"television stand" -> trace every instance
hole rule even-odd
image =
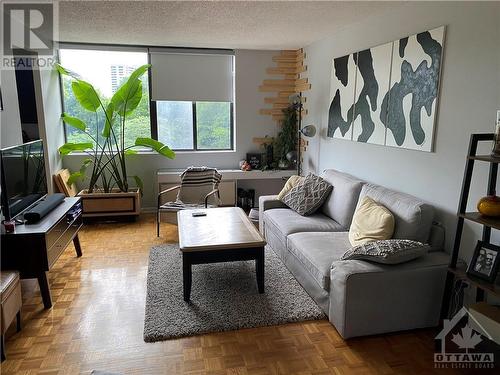
[[[68,215],[80,201],[80,197],[67,197],[63,202],[38,222],[33,224],[16,225],[15,232],[11,233],[2,233],[1,238],[2,245],[1,258],[1,270],[18,270],[22,279],[37,278],[39,284],[44,307],[47,309],[52,307],[52,303],[47,273],[52,267],[72,240],[74,244],[77,257],[83,256],[78,236],[78,232],[82,226],[82,217],[81,212],[72,215]]]

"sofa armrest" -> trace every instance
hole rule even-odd
[[[329,318],[342,336],[346,338],[419,328],[436,326],[438,322],[449,258],[445,252],[434,252],[415,260],[397,265],[385,265],[356,260],[334,261],[331,267],[330,274],[330,297]]]
[[[259,228],[262,234],[263,234],[263,212],[270,209],[281,208],[289,208],[283,202],[277,199],[277,195],[268,195],[266,196],[260,196],[259,199]]]
[[[259,199],[259,211],[262,212],[269,209],[280,208],[288,208],[283,202],[277,199],[277,195],[267,195],[265,196],[260,196]]]

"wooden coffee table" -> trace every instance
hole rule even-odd
[[[192,282],[192,264],[199,264],[240,261],[247,260],[255,260],[257,281],[259,293],[264,293],[264,248],[266,242],[245,214],[241,208],[235,207],[222,207],[199,210],[183,210],[178,212],[178,227],[180,248],[183,260],[183,284],[184,300],[189,302]],[[193,217],[193,212],[206,211],[206,216]]]

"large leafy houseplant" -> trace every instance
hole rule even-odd
[[[126,124],[127,120],[138,106],[142,98],[143,85],[141,79],[151,65],[146,64],[133,71],[129,77],[117,90],[108,103],[102,99],[92,84],[83,80],[79,75],[59,65],[55,66],[62,76],[70,77],[73,94],[76,100],[82,108],[95,114],[95,131],[90,131],[90,127],[82,119],[63,113],[61,117],[64,123],[85,133],[93,142],[68,142],[59,148],[60,154],[65,155],[76,152],[85,152],[89,157],[83,160],[80,170],[71,174],[67,184],[72,184],[78,180],[86,178],[87,171],[91,169],[87,192],[92,193],[97,189],[106,193],[118,190],[122,192],[129,192],[129,179],[133,179],[142,192],[143,183],[139,176],[128,176],[127,171],[127,162],[128,156],[137,153],[136,147],[148,148],[170,159],[175,158],[175,154],[169,147],[158,141],[151,138],[138,137],[132,146],[126,146],[125,141]]]
[[[274,147],[275,156],[278,162],[288,163],[286,156],[288,153],[297,149],[298,135],[298,116],[296,106],[293,104],[282,110],[284,116],[281,122],[281,129],[275,140]]]

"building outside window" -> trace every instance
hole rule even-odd
[[[64,67],[76,73],[94,86],[103,99],[105,105],[127,77],[138,67],[151,61],[152,67],[148,74],[143,76],[143,97],[137,109],[127,120],[125,136],[127,146],[132,144],[137,137],[153,137],[166,144],[174,150],[230,150],[234,148],[234,56],[230,53],[219,54],[209,53],[167,53],[168,49],[156,49],[152,51],[145,48],[139,51],[107,50],[103,47],[70,48],[62,47],[59,52],[60,63]],[[68,115],[78,117],[85,121],[90,132],[95,136],[101,131],[102,118],[80,107],[71,89],[71,81],[65,77],[61,77],[64,110]],[[66,136],[68,142],[90,142],[90,137],[67,125]]]

